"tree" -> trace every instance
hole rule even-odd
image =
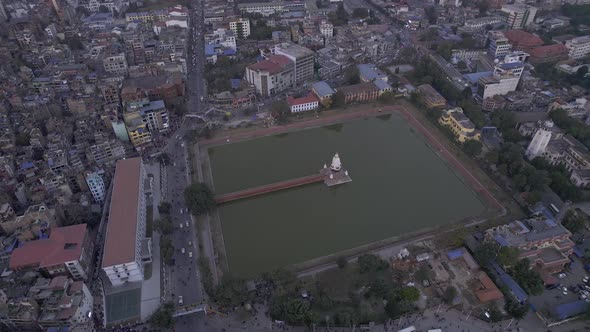
[[[588,72],[589,71],[588,66],[581,66],[576,72],[576,77],[580,78],[584,78],[585,76]]]
[[[171,160],[170,156],[167,153],[163,152],[158,156],[158,160],[164,165],[166,165],[170,164]]]
[[[399,291],[399,297],[402,301],[413,302],[417,301],[419,298],[420,294],[419,290],[415,287],[410,286],[408,287],[402,287]]]
[[[248,293],[245,280],[241,279],[235,278],[229,275],[224,275],[223,279],[216,289],[214,298],[217,303],[222,306],[231,307],[235,307],[240,305],[247,300]]]
[[[310,314],[310,302],[300,298],[279,297],[272,299],[269,310],[270,314],[273,319],[282,320],[290,324],[295,325],[305,323]]]
[[[528,312],[529,308],[528,304],[523,305],[515,301],[512,298],[508,297],[505,303],[505,309],[510,315],[516,319],[521,319],[525,317]]]
[[[206,184],[197,182],[192,184],[185,189],[184,193],[185,201],[188,207],[194,215],[200,215],[205,213],[211,210],[216,204],[213,193],[210,189]]]
[[[149,321],[150,325],[155,328],[168,329],[172,328],[174,325],[174,321],[173,317],[174,311],[174,304],[171,302],[167,302],[160,307],[152,316]]]
[[[160,240],[160,251],[162,259],[166,264],[171,265],[174,252],[174,247],[171,240],[168,236],[162,236]]]
[[[519,251],[520,250],[515,247],[510,247],[504,246],[506,247],[501,247],[497,254],[496,261],[500,264],[506,267],[509,267],[513,265],[518,261]]]
[[[477,140],[468,140],[464,142],[462,146],[465,153],[471,157],[474,157],[480,154],[483,146],[481,142]]]
[[[29,134],[25,133],[20,133],[16,135],[15,140],[15,144],[18,146],[29,146],[30,144],[30,138]]]
[[[379,97],[379,101],[382,103],[387,104],[391,104],[394,102],[395,98],[394,92],[388,91],[386,92],[385,92]]]
[[[477,8],[478,6],[480,16],[485,16],[489,8],[489,4],[488,1],[484,0],[480,0],[477,4]]]
[[[108,8],[106,6],[102,5],[100,5],[99,8],[99,12],[102,13],[106,13],[110,12]]]
[[[84,46],[82,42],[78,36],[75,35],[65,39],[67,45],[73,50],[83,50],[84,48]]]
[[[343,107],[345,104],[345,97],[343,92],[341,91],[335,91],[337,92],[333,94],[332,99],[332,107],[335,108]]]
[[[434,6],[430,6],[425,8],[425,12],[426,16],[427,17],[430,24],[436,24],[438,16],[438,12],[437,14],[436,9]]]
[[[365,8],[355,8],[353,11],[352,16],[356,18],[362,19],[368,17],[369,15],[369,9]]]
[[[433,273],[430,268],[426,265],[422,265],[415,273],[414,276],[418,281],[423,282],[423,281],[431,279]]]
[[[172,233],[174,229],[174,226],[171,221],[169,217],[162,217],[154,222],[154,227],[160,234],[164,235],[168,235]]]
[[[161,202],[158,206],[158,212],[161,214],[170,214],[172,206],[171,203],[167,202]]]
[[[485,156],[486,160],[491,164],[497,164],[499,159],[499,155],[498,151],[489,151]]]
[[[567,228],[571,233],[577,233],[584,229],[586,225],[587,221],[584,215],[581,214],[570,208],[566,213],[562,222],[563,226]]]
[[[336,262],[339,268],[344,269],[348,263],[346,257],[342,256],[336,260]]]
[[[530,262],[526,257],[516,263],[510,270],[510,273],[518,283],[528,294],[533,295],[538,295],[542,294],[544,288],[543,285],[543,281],[540,275],[537,271],[530,269]]]
[[[378,256],[373,254],[364,254],[359,256],[357,261],[361,273],[365,273],[382,271],[386,270],[389,266],[387,262],[382,259]]]
[[[495,259],[499,250],[499,246],[496,242],[488,241],[483,243],[478,247],[474,250],[474,256],[479,263],[483,265],[487,265],[488,264]]]
[[[276,121],[280,124],[287,122],[288,115],[290,114],[290,108],[288,104],[285,100],[280,100],[272,103],[271,108],[271,114]]]
[[[454,302],[453,301],[457,295],[457,291],[455,287],[451,286],[447,287],[442,296],[443,301],[447,304],[450,305]]]
[[[358,67],[354,66],[346,70],[344,74],[344,79],[346,83],[350,85],[359,83],[360,81],[360,77]]]
[[[530,191],[527,195],[525,200],[529,205],[533,205],[537,203],[542,200],[541,199],[543,194],[541,191]]]
[[[353,308],[347,307],[338,311],[334,316],[334,320],[336,325],[339,326],[347,327],[351,327],[357,324],[359,319],[357,314],[354,310]]]

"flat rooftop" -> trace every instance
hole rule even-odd
[[[141,158],[132,158],[118,161],[116,165],[113,190],[111,200],[110,210],[104,247],[104,252],[102,264],[103,268],[115,265],[132,262],[135,260],[135,254],[139,198],[140,178]]]

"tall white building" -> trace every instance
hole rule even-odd
[[[505,55],[503,61],[496,60],[496,64],[492,76],[481,77],[478,82],[478,95],[484,100],[492,97],[496,95],[503,95],[516,90],[523,72],[525,64],[524,63],[529,55],[526,53],[521,51],[517,51]]]
[[[99,172],[87,172],[85,175],[85,179],[89,189],[96,203],[100,203],[104,201],[106,191],[104,183],[102,178]]]
[[[486,43],[489,54],[496,58],[504,57],[506,55],[512,50],[512,46],[502,31],[489,31],[487,37]]]
[[[525,153],[525,157],[530,160],[534,159],[535,157],[543,155],[551,138],[552,134],[553,122],[551,121],[544,121],[546,122],[540,123]]]
[[[568,54],[569,58],[574,59],[582,59],[590,54],[590,35],[582,36],[574,38],[570,40],[566,41],[565,45],[568,50]]]
[[[507,23],[510,29],[522,29],[526,27],[531,23],[532,23],[536,15],[537,8],[529,5],[515,4],[507,4],[502,6],[501,11],[505,15]]]
[[[302,46],[293,43],[288,42],[275,45],[273,54],[285,56],[295,63],[295,83],[302,83],[313,79],[314,73],[315,53],[311,50]]]
[[[320,33],[326,37],[326,38],[330,38],[333,37],[333,25],[330,23],[326,21],[322,21],[319,26]]]
[[[247,38],[250,34],[251,32],[250,27],[250,23],[249,19],[245,18],[239,18],[239,19],[232,21],[230,21],[229,26],[231,31],[233,31],[235,35],[238,39],[242,39]]]
[[[140,158],[132,158],[118,161],[116,166],[113,189],[105,239],[102,263],[102,268],[113,286],[119,286],[129,282],[139,282],[143,281],[144,264],[151,261],[151,242],[149,238],[145,238],[146,226],[146,206],[144,190],[144,167]]]
[[[117,53],[119,54],[114,54],[107,56],[103,59],[103,64],[105,71],[112,74],[121,75],[127,75],[128,71],[128,64],[124,53]]]
[[[272,55],[267,59],[251,65],[246,68],[246,80],[255,87],[256,92],[264,97],[268,97],[293,86],[295,82],[295,75],[294,64],[288,57],[280,55]]]

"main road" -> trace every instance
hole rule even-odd
[[[176,133],[168,141],[163,151],[170,155],[170,164],[166,166],[167,192],[167,199],[172,205],[171,215],[175,230],[172,234],[172,243],[174,247],[174,265],[167,267],[168,282],[164,287],[168,288],[167,294],[171,294],[171,299],[176,306],[199,304],[206,302],[206,295],[203,289],[197,265],[197,260],[200,254],[195,220],[189,213],[184,201],[184,189],[191,180],[190,166],[188,155],[188,145],[183,140],[187,132],[194,128],[196,119],[185,118]],[[189,28],[186,49],[187,68],[186,89],[186,104],[187,112],[191,114],[203,114],[206,107],[206,90],[204,78],[204,66],[205,62],[204,47],[204,33],[203,0],[193,0],[189,9]],[[175,331],[203,331],[207,323],[201,312],[177,318]]]

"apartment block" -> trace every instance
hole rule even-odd
[[[295,65],[295,82],[297,84],[312,80],[314,76],[314,52],[302,46],[289,42],[275,45],[274,50],[274,55],[283,55],[290,59]]]
[[[281,55],[273,55],[267,59],[256,63],[247,67],[246,72],[246,80],[255,87],[255,91],[262,96],[267,97],[292,87],[295,82],[295,64],[288,57]]]
[[[250,26],[250,20],[246,18],[239,18],[236,20],[230,21],[229,25],[230,29],[235,35],[238,39],[243,39],[247,38],[250,34],[251,33]]]
[[[590,53],[590,35],[584,36],[574,38],[570,40],[566,41],[565,46],[567,49],[569,58],[578,60],[587,57]]]

